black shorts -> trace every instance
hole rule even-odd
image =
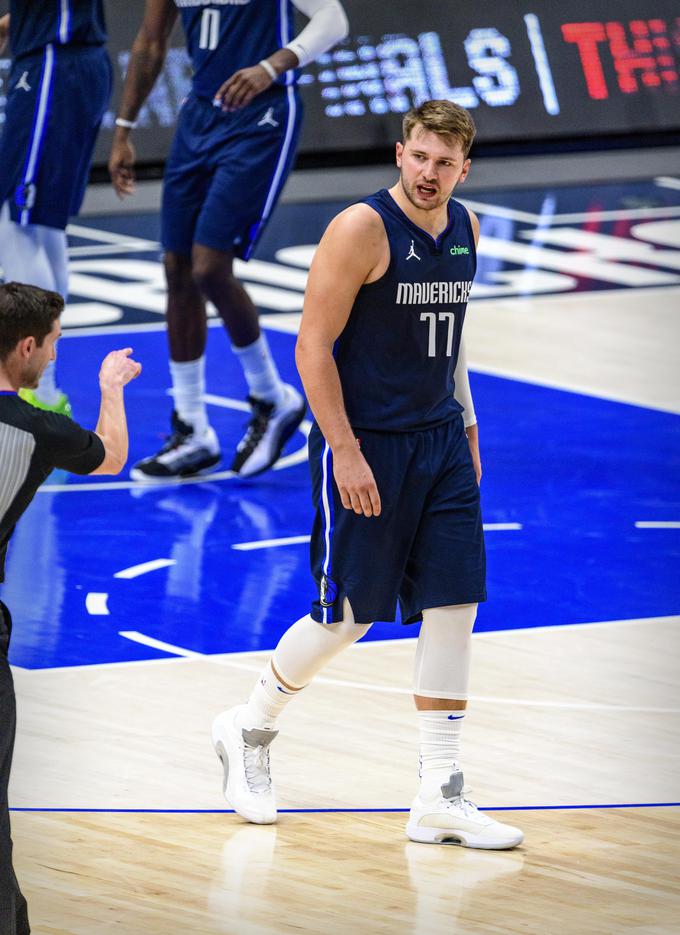
[[[398,599],[403,623],[419,621],[424,608],[484,602],[486,565],[479,492],[462,418],[457,418],[431,429],[413,432],[391,433],[356,430],[362,452],[373,472],[381,499],[382,511],[379,517],[365,517],[343,507],[333,476],[332,454],[316,423],[309,436],[309,457],[316,514],[311,539],[311,568],[320,593],[312,606],[311,617],[321,623],[341,621],[343,598],[348,597],[356,622],[395,621]]]

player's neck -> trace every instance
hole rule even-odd
[[[400,180],[390,189],[389,193],[402,211],[411,221],[435,239],[446,229],[449,220],[448,211],[448,201],[435,209],[429,210],[420,209],[407,197]]]

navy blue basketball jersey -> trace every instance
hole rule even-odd
[[[389,242],[390,260],[387,271],[378,281],[362,286],[357,295],[346,326],[337,340],[334,351],[349,420],[353,427],[389,431],[412,431],[432,427],[454,418],[463,408],[454,399],[454,374],[468,297],[476,269],[476,252],[468,210],[452,199],[448,206],[449,224],[436,240],[408,218],[385,188],[364,201],[381,216]]]
[[[293,10],[290,0],[174,0],[180,11],[189,54],[193,65],[193,92],[200,98],[211,100],[221,85],[237,70],[255,65],[292,40]],[[292,73],[286,72],[279,82],[290,83],[294,80]]]
[[[39,51],[51,43],[58,45],[104,45],[107,40],[103,0],[42,0],[38,3],[33,0],[10,0],[10,38],[12,55],[17,58]]]

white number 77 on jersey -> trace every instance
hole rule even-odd
[[[446,356],[451,358],[452,354],[455,320],[455,312],[442,312],[438,314],[433,312],[423,312],[420,316],[420,320],[429,322],[428,347],[428,357],[436,357],[436,341],[437,319],[441,322],[448,321],[448,328],[446,350]]]

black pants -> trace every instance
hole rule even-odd
[[[26,902],[20,890],[12,865],[12,845],[8,801],[8,788],[14,743],[16,720],[16,703],[12,676],[8,661],[8,653],[11,630],[11,619],[8,608],[0,600],[0,935],[29,935],[30,931]]]

